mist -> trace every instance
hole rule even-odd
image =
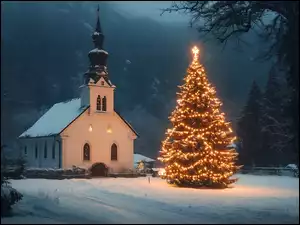
[[[169,23],[178,24],[178,23],[182,25],[188,26],[189,17],[186,15],[182,13],[165,13],[161,15],[163,9],[170,7],[172,3],[171,1],[164,1],[158,2],[152,1],[138,2],[134,2],[127,1],[123,2],[111,2],[116,9],[121,13],[126,15],[130,14],[133,17],[147,17],[161,23]]]

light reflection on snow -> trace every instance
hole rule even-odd
[[[160,178],[151,178],[150,184],[147,177],[135,178],[107,178],[60,180],[32,179],[24,180],[12,180],[12,186],[24,194],[24,201],[17,207],[23,207],[37,215],[68,223],[76,223],[80,217],[82,222],[93,223],[99,221],[110,223],[234,223],[297,223],[299,219],[299,179],[290,177],[268,176],[238,175],[239,181],[231,188],[221,190],[181,188],[173,187]],[[38,204],[38,209],[31,206],[37,204],[37,199],[44,204]],[[34,201],[29,198],[36,198]]]

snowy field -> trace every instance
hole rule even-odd
[[[299,179],[290,177],[270,176],[238,175],[239,181],[230,189],[220,190],[177,188],[171,186],[159,178],[151,178],[150,185],[147,178],[100,178],[88,180],[81,179],[65,180],[51,180],[39,179],[13,180],[11,185],[25,195],[23,200],[14,207],[15,217],[1,218],[1,223],[131,223],[181,223],[186,224],[195,223],[271,223],[275,224],[282,223],[299,223]]]

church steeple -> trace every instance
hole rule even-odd
[[[97,20],[96,27],[95,31],[92,36],[95,47],[96,48],[102,49],[103,47],[104,36],[102,32],[100,21],[99,14],[99,6],[98,4],[97,13]]]
[[[96,31],[100,33],[102,33],[100,22],[99,13],[99,5],[98,3],[97,14],[97,18]]]
[[[88,57],[89,57],[90,65],[89,69],[85,74],[85,84],[89,83],[92,79],[96,84],[101,77],[102,77],[109,83],[110,83],[108,79],[107,64],[108,53],[103,49],[104,36],[101,28],[99,12],[99,6],[98,4],[97,13],[97,18],[96,27],[94,33],[92,34],[92,38],[94,45],[95,48],[89,52]]]
[[[88,54],[90,65],[87,72],[84,75],[84,83],[81,87],[81,106],[90,106],[89,113],[110,113],[114,112],[114,91],[116,87],[112,84],[108,77],[107,62],[108,54],[103,48],[104,35],[100,23],[99,8],[98,4],[97,13],[97,18],[95,30],[92,35],[92,39],[94,44],[94,48]]]

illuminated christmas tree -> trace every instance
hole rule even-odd
[[[203,186],[224,188],[237,180],[230,177],[241,167],[234,164],[238,155],[234,148],[227,147],[235,141],[235,137],[230,126],[230,123],[225,121],[225,115],[220,109],[222,104],[216,96],[216,91],[209,82],[206,76],[204,68],[198,61],[199,49],[195,46],[192,50],[194,56],[191,64],[187,70],[187,76],[184,78],[185,84],[179,86],[180,90],[178,94],[177,106],[169,118],[174,128],[166,130],[166,138],[162,143],[162,148],[159,159],[165,166],[165,172],[164,177],[168,182],[181,186]]]

